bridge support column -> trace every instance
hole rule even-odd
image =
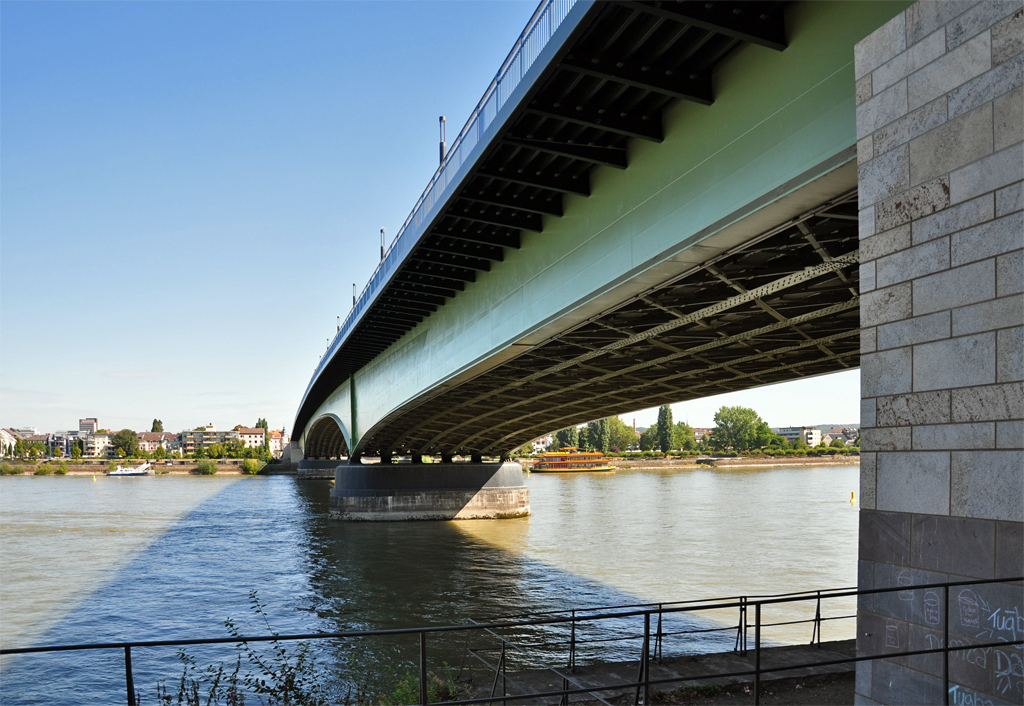
[[[340,520],[369,521],[500,519],[528,516],[530,512],[528,488],[524,484],[522,467],[518,463],[507,462],[498,464],[465,463],[370,465],[339,465],[335,472],[335,486],[330,495],[330,518]]]
[[[862,442],[859,586],[868,589],[1024,575],[1024,249],[1022,202],[1024,113],[1020,73],[1024,14],[1020,4],[918,2],[857,45],[855,54],[861,242]],[[868,597],[859,604],[857,642],[861,655],[941,647],[946,628],[952,645],[1020,639],[1020,621],[1005,621],[999,616],[1024,614],[1024,590],[1019,585],[993,584],[949,590],[948,625],[944,625],[944,590],[907,590]],[[946,691],[942,655],[859,662],[856,683],[857,703],[989,703],[1024,702],[1021,647],[951,652]]]

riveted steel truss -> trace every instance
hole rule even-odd
[[[742,245],[642,293],[539,344],[524,353],[479,376],[382,420],[360,441],[361,453],[498,454],[558,428],[665,403],[686,400],[857,367],[859,363],[859,269],[856,195],[851,193],[829,202]]]

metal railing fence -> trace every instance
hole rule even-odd
[[[489,696],[443,702],[455,706],[558,698],[561,705],[567,705],[570,697],[586,695],[611,706],[601,693],[626,689],[635,690],[634,705],[649,704],[650,687],[729,677],[752,677],[755,704],[759,704],[762,675],[867,661],[936,654],[943,654],[942,678],[946,705],[950,702],[949,654],[957,651],[1024,645],[1024,639],[951,644],[949,620],[950,588],[984,585],[1024,583],[1024,577],[971,580],[860,590],[852,588],[810,591],[762,596],[741,596],[733,598],[550,611],[458,625],[319,633],[132,641],[0,649],[0,656],[91,650],[123,650],[127,704],[137,705],[132,668],[132,649],[289,641],[336,640],[391,636],[414,636],[418,643],[419,704],[428,705],[428,636],[466,633],[465,648],[460,677],[468,659],[475,660],[494,673]],[[943,638],[940,646],[928,649],[896,651],[762,668],[762,631],[770,626],[813,623],[810,645],[821,645],[822,622],[857,617],[853,616],[822,617],[821,601],[929,589],[943,590],[942,619]],[[739,620],[735,626],[676,632],[685,634],[736,629],[735,652],[749,653],[748,632],[753,629],[753,664],[751,669],[653,679],[650,673],[651,663],[663,660],[663,639],[671,633],[662,630],[664,617],[713,610],[738,610]],[[580,626],[609,620],[618,621],[630,618],[642,618],[643,632],[618,636],[613,639],[641,641],[635,680],[587,687],[574,678],[578,645],[577,630]],[[555,667],[532,652],[551,643],[516,644],[498,631],[529,626],[567,626],[568,637],[566,667]],[[509,671],[510,653],[553,673],[561,682],[561,688],[542,692],[529,691]],[[815,601],[815,618],[775,623],[763,622],[762,610],[765,606]],[[471,635],[480,632],[499,642],[495,648],[472,647]],[[521,693],[507,694],[509,684],[520,689]],[[500,695],[495,694],[499,682],[503,685]],[[748,616],[752,609],[754,617],[752,625]]]
[[[383,257],[366,284],[317,366],[307,388],[307,393],[325,365],[371,303],[377,290],[385,284],[415,244],[413,234],[408,233],[411,225],[421,226],[432,208],[440,199],[448,185],[452,183],[459,171],[512,94],[577,1],[573,0],[542,0],[458,135],[447,150],[443,161],[433,175],[395,237],[387,247]]]

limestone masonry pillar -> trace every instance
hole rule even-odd
[[[859,587],[878,588],[971,578],[996,578],[1024,575],[1024,344],[1024,214],[1022,208],[1024,113],[1024,5],[1020,2],[921,2],[913,5],[857,45],[855,55],[861,244],[862,442]],[[863,599],[858,612],[858,649],[864,654],[940,647],[943,633],[942,591],[906,590]],[[949,620],[951,644],[1020,639],[1024,628],[1024,593],[1019,585],[993,584],[950,593]],[[955,653],[950,660],[950,703],[1024,703],[1024,654],[1018,646]],[[942,703],[944,699],[940,656],[860,662],[857,673],[857,703]]]

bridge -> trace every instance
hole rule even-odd
[[[515,464],[484,464],[544,432],[640,408],[858,367],[862,375],[860,588],[1021,575],[1024,552],[1024,118],[1024,6],[1018,1],[884,3],[585,1],[549,0],[539,6],[324,355],[303,395],[294,426],[301,463],[337,468],[331,508],[339,518],[511,517],[529,513],[529,500]],[[917,604],[926,598],[907,589],[896,600],[860,606],[857,637],[867,652],[924,644],[943,621]],[[945,681],[932,664],[867,661],[858,667],[858,693],[865,703],[942,702]],[[1024,700],[1021,672],[975,661],[951,675],[960,698]],[[999,585],[971,597],[955,628],[959,640],[975,639],[967,627],[1003,631],[1005,620],[987,628],[973,611],[1024,610],[1019,588]]]
[[[859,366],[857,198],[852,44],[895,12],[889,5],[864,9],[771,3],[550,3],[542,4],[389,250],[313,375],[295,422],[306,457],[499,455],[554,429],[640,408]]]

